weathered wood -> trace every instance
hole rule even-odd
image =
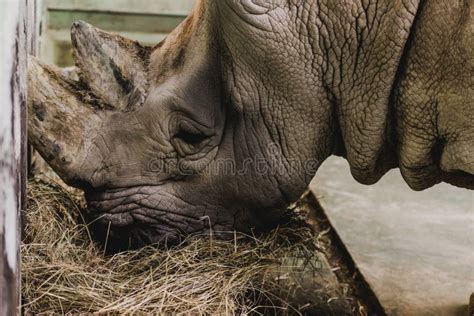
[[[131,14],[129,13],[142,14],[159,14],[172,16],[187,15],[194,5],[195,0],[162,0],[158,1],[140,0],[103,0],[99,1],[95,0],[70,0],[66,1],[62,0],[46,0],[46,6],[56,11],[99,11],[120,13]]]
[[[35,34],[37,30],[35,16],[37,11],[36,2],[31,0],[2,0],[0,4],[0,19],[2,23],[0,34],[2,41],[0,48],[0,89],[2,97],[2,103],[0,107],[0,315],[13,315],[18,313],[19,299],[19,263],[20,213],[26,203],[26,163],[27,159],[26,130],[27,53],[36,51]]]

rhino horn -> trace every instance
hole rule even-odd
[[[78,21],[73,23],[71,30],[71,37],[77,67],[80,69],[83,81],[87,83],[94,93],[110,106],[123,111],[130,111],[144,103],[148,89],[147,66],[150,52],[148,48],[141,46],[138,42],[127,39],[115,34],[111,34],[96,28],[86,22]]]
[[[81,186],[80,182],[91,177],[95,167],[88,157],[95,153],[93,143],[99,134],[103,112],[100,108],[100,100],[95,100],[92,95],[79,91],[74,82],[68,79],[61,69],[45,65],[33,57],[29,57],[28,84],[28,132],[29,140],[42,156],[61,177],[67,184]]]

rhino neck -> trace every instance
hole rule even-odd
[[[231,64],[225,78],[231,78],[229,90],[233,93],[234,104],[240,104],[247,117],[254,115],[261,118],[272,140],[280,145],[284,156],[290,159],[308,160],[314,158],[321,162],[333,153],[345,156],[350,165],[352,174],[357,181],[366,184],[376,183],[389,169],[397,166],[394,100],[395,91],[403,71],[404,56],[410,47],[410,35],[420,7],[419,1],[381,1],[362,3],[307,0],[303,10],[297,10],[295,5],[289,4],[284,7],[267,3],[249,4],[245,8],[237,2],[223,1],[228,4],[236,3],[231,10],[222,9],[225,18],[219,30]]]
[[[356,180],[364,184],[374,184],[390,169],[398,166],[396,149],[397,145],[395,102],[396,91],[406,62],[406,54],[410,50],[413,32],[420,9],[418,0],[405,5],[400,1],[384,1],[378,5],[358,8],[361,14],[356,16],[350,13],[349,7],[333,5],[330,10],[334,13],[329,17],[321,15],[324,33],[320,33],[326,42],[332,43],[325,55],[325,62],[319,70],[322,74],[327,97],[330,101],[337,130],[335,136],[334,154],[344,156],[349,162],[352,174]],[[333,27],[324,27],[329,24]]]

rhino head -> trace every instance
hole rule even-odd
[[[442,157],[446,165],[420,169],[420,161],[404,154],[400,147],[417,151],[419,147],[403,134],[403,124],[396,124],[396,112],[404,114],[404,108],[394,111],[390,106],[395,98],[405,100],[400,91],[407,90],[400,64],[416,57],[407,55],[405,48],[418,5],[386,1],[381,7],[360,7],[362,17],[349,2],[341,7],[325,1],[288,2],[230,1],[198,1],[192,14],[161,43],[151,48],[95,28],[83,22],[73,23],[71,35],[80,80],[72,80],[59,69],[45,65],[35,59],[30,59],[28,112],[29,116],[29,137],[33,145],[65,182],[85,191],[91,218],[99,237],[135,247],[152,243],[176,244],[183,234],[201,233],[211,229],[222,232],[266,227],[282,218],[287,205],[297,199],[307,187],[322,161],[333,153],[347,157],[354,177],[362,183],[374,183],[388,170],[405,161],[407,182],[415,189],[423,189],[445,179],[464,186],[472,186],[472,162],[466,152],[461,160],[455,152]],[[362,26],[380,12],[384,12],[371,28]],[[432,141],[422,161],[436,162],[431,153]],[[472,121],[462,118],[466,126],[472,130]],[[354,42],[344,41],[341,36],[353,37]],[[415,168],[409,168],[410,161],[415,161]],[[351,36],[351,25],[357,25]]]
[[[72,42],[80,80],[73,81],[59,69],[45,65],[35,58],[30,60],[29,83],[29,137],[33,145],[67,184],[84,189],[95,231],[107,233],[109,242],[128,243],[134,246],[152,243],[177,243],[181,235],[203,232],[211,227],[215,231],[248,230],[253,227],[263,227],[278,219],[289,202],[295,200],[309,182],[315,170],[289,170],[285,163],[284,148],[276,144],[265,122],[257,107],[250,109],[251,98],[268,98],[269,96],[241,95],[238,101],[227,87],[233,83],[222,81],[224,66],[220,54],[232,58],[217,41],[216,28],[210,20],[205,5],[201,5],[191,16],[161,43],[154,47],[143,47],[133,41],[99,30],[84,22],[74,22],[71,32]],[[311,161],[306,167],[315,169]]]

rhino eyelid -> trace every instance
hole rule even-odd
[[[204,134],[186,131],[185,129],[180,129],[180,130],[174,137],[179,139],[189,144],[193,145],[197,145],[201,144],[204,140],[208,138],[208,136]]]
[[[193,146],[198,146],[202,144],[205,140],[210,139],[213,135],[211,130],[202,126],[195,122],[190,121],[185,119],[183,119],[175,124],[175,130],[173,138]]]
[[[196,121],[188,116],[180,115],[182,116],[178,116],[174,119],[174,123],[172,125],[174,129],[175,134],[176,133],[180,130],[183,129],[188,132],[196,134],[203,134],[207,136],[212,136],[214,133],[214,128],[208,127],[208,126]]]

